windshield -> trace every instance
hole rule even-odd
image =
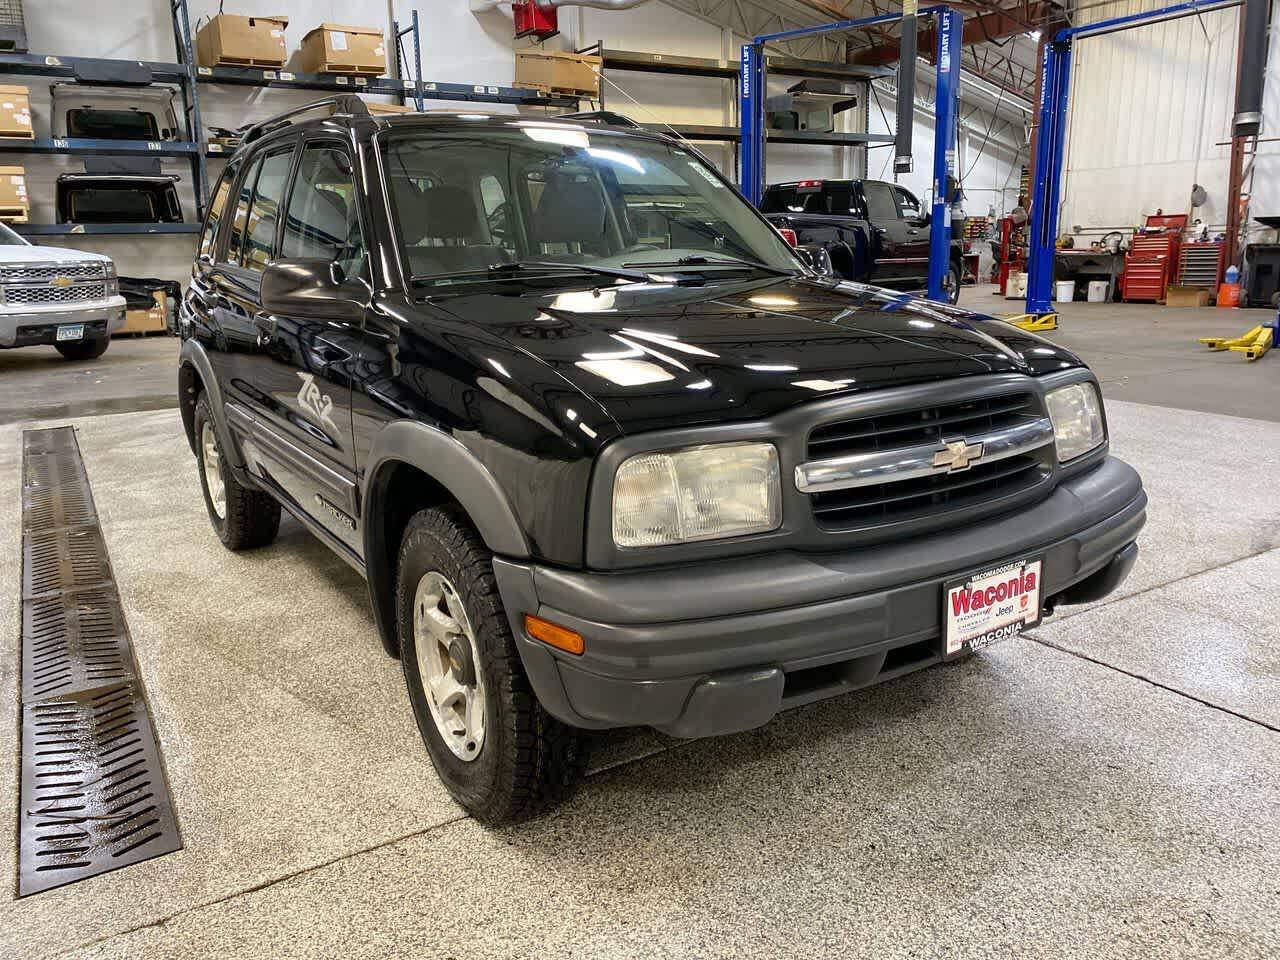
[[[425,278],[483,270],[495,265],[526,260],[636,269],[650,264],[668,269],[696,269],[702,273],[745,268],[739,261],[750,261],[785,272],[803,269],[783,239],[694,154],[664,142],[609,134],[574,126],[524,121],[499,130],[487,125],[474,131],[392,132],[384,142],[384,164],[399,240],[412,277]]]
[[[18,234],[4,222],[0,220],[0,245],[30,245],[30,243]]]

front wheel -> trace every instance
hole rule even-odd
[[[412,517],[402,539],[398,565],[396,599],[402,666],[415,719],[437,773],[455,800],[479,820],[494,824],[527,819],[568,794],[581,775],[587,760],[586,734],[555,719],[540,705],[527,679],[493,575],[491,555],[458,507],[424,508]]]
[[[83,361],[95,359],[103,355],[106,351],[110,343],[109,336],[70,342],[55,343],[55,348],[65,359],[73,361]]]
[[[237,551],[267,545],[275,539],[281,519],[280,504],[264,491],[247,487],[239,483],[226,461],[219,440],[207,394],[202,393],[197,401],[194,419],[198,463],[202,489],[210,521],[223,544],[229,549]]]

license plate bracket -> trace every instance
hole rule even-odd
[[[942,657],[947,660],[955,659],[1038,625],[1041,619],[1041,593],[1043,562],[1042,556],[1031,556],[990,566],[944,582],[942,590]]]
[[[64,324],[57,327],[55,338],[55,342],[77,341],[83,339],[85,326],[82,322],[79,324]]]

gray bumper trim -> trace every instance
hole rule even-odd
[[[1044,502],[1015,514],[918,539],[827,555],[778,554],[612,575],[571,572],[496,559],[495,574],[532,683],[545,706],[566,721],[591,728],[645,723],[682,736],[726,732],[763,722],[784,706],[851,689],[936,661],[936,639],[941,631],[941,583],[960,573],[1032,553],[1044,556],[1043,597],[1048,599],[1106,567],[1137,535],[1145,521],[1146,498],[1136,471],[1112,457],[1095,468],[1062,484]],[[586,652],[580,658],[554,651],[522,634],[522,614],[532,612],[580,632],[586,639]],[[768,679],[763,674],[776,669],[787,675],[838,665],[835,685],[809,689],[798,700],[783,688],[786,677]],[[738,682],[757,690],[746,702],[758,706],[744,715]]]
[[[74,309],[24,314],[18,313],[0,314],[0,347],[14,346],[20,329],[31,327],[44,327],[65,324],[83,323],[88,324],[106,319],[108,335],[122,328],[125,320],[125,308],[123,302],[119,305],[109,305],[84,309]]]

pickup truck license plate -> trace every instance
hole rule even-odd
[[[66,324],[57,327],[55,340],[58,342],[67,341],[74,341],[83,339],[84,331],[84,324]]]
[[[946,582],[943,588],[943,659],[951,659],[1013,636],[1039,623],[1041,615],[1041,593],[1042,559],[1021,559]]]

